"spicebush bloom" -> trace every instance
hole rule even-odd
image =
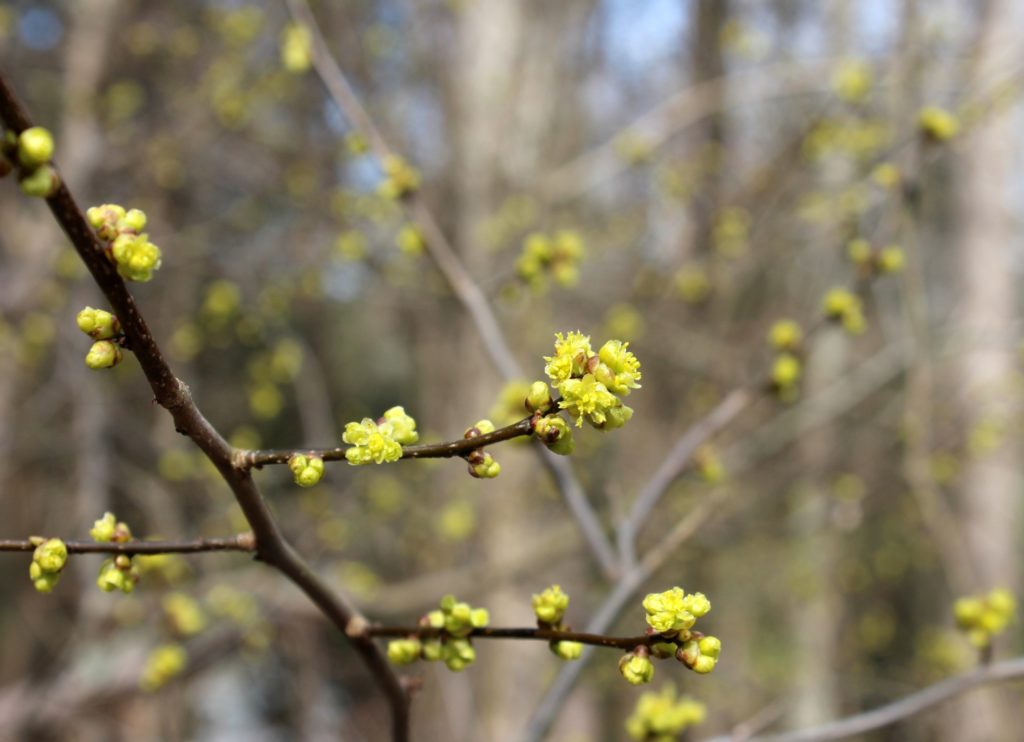
[[[648,594],[642,603],[647,614],[646,619],[649,625],[660,633],[686,630],[692,627],[696,620],[710,611],[711,605],[707,598],[701,593],[687,594],[678,586],[664,592]]]
[[[560,623],[569,604],[569,596],[563,592],[560,586],[556,584],[547,588],[541,593],[532,595],[532,604],[538,620],[548,624],[556,624]]]
[[[600,427],[609,422],[609,413],[614,409],[623,406],[621,401],[610,392],[605,385],[598,381],[593,374],[585,374],[582,379],[569,379],[561,383],[559,389],[562,395],[560,407],[568,411],[576,420],[577,427],[582,427],[584,416],[595,426]],[[616,424],[614,420],[612,427],[619,427],[622,423]]]
[[[587,361],[593,353],[590,343],[590,338],[577,331],[567,333],[564,337],[562,333],[556,333],[555,355],[544,359],[548,362],[545,367],[545,371],[552,381],[554,386],[560,389],[561,384],[575,376],[580,376],[584,374]]]
[[[416,443],[419,438],[416,429],[416,423],[415,419],[407,414],[402,406],[395,406],[384,412],[383,417],[387,423],[391,424],[393,431],[392,438],[401,445],[410,445]]]
[[[601,362],[595,372],[598,379],[612,392],[619,395],[628,395],[631,389],[641,388],[637,382],[641,379],[640,365],[639,361],[633,353],[628,350],[628,344],[618,340],[609,340],[600,349],[598,355]]]
[[[360,423],[351,422],[346,425],[342,440],[354,447],[345,451],[346,459],[353,465],[361,465],[373,462],[378,464],[400,460],[402,453],[401,445],[395,439],[394,427],[389,421],[379,425],[370,418],[364,418]]]
[[[674,742],[687,727],[703,722],[706,716],[706,709],[704,704],[685,696],[677,699],[674,686],[668,685],[659,692],[644,693],[638,701],[634,713],[626,720],[626,730],[632,739],[642,742]]]

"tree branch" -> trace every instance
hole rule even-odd
[[[347,598],[333,592],[288,543],[247,469],[236,465],[235,451],[201,413],[193,401],[186,385],[175,376],[165,359],[127,288],[62,179],[59,188],[46,201],[55,219],[64,231],[110,304],[159,404],[171,413],[177,431],[191,439],[212,462],[232,491],[254,535],[257,557],[277,569],[300,588],[340,630],[346,633],[389,702],[392,722],[392,740],[404,742],[409,738],[409,702],[407,692],[376,644],[371,639],[350,634],[349,627],[366,621]],[[16,98],[4,74],[0,70],[0,120],[16,134],[31,126],[30,119]]]
[[[622,649],[627,651],[639,646],[649,646],[674,640],[657,633],[628,637],[617,637],[594,633],[526,627],[502,628],[476,628],[466,636],[476,639],[553,641],[571,641],[591,646]],[[420,626],[402,627],[373,625],[366,628],[365,632],[369,636],[384,638],[403,638],[416,636],[422,639],[445,636],[443,629]],[[692,632],[695,637],[704,636],[702,632]]]
[[[952,698],[984,685],[1007,682],[1024,679],[1024,657],[985,666],[964,674],[950,678],[925,688],[899,700],[866,712],[811,728],[775,735],[743,737],[752,742],[815,742],[840,739],[862,734],[897,723]],[[722,736],[711,739],[707,742],[729,742],[738,738],[731,736]]]
[[[191,540],[133,540],[122,542],[64,541],[69,554],[101,553],[135,555],[151,555],[177,553],[197,553],[227,551],[256,552],[256,541],[250,532],[226,538],[211,538]],[[36,544],[29,540],[0,539],[0,551],[21,552],[31,552],[36,548]]]
[[[417,444],[402,447],[402,459],[441,458],[449,458],[467,455],[473,451],[497,443],[519,437],[532,435],[534,415],[510,425],[483,435],[434,444]],[[260,468],[265,465],[286,464],[294,454],[314,455],[326,461],[335,461],[344,460],[347,447],[323,449],[286,449],[239,451],[236,456],[240,464],[246,468]]]

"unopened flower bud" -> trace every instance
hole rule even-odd
[[[530,413],[539,411],[543,412],[548,410],[552,404],[552,400],[549,387],[547,383],[538,380],[533,382],[529,388],[529,392],[525,401],[525,406]]]
[[[390,662],[397,665],[403,665],[410,664],[420,658],[420,654],[422,649],[422,644],[418,638],[414,637],[395,640],[389,642],[387,648],[387,656]]]
[[[54,143],[52,135],[46,128],[36,126],[22,131],[18,138],[18,159],[25,168],[36,168],[49,162],[52,158],[54,150]]]
[[[476,478],[495,478],[500,474],[501,468],[500,464],[489,454],[485,452],[481,463],[469,463],[469,473]]]
[[[583,644],[578,642],[563,640],[561,641],[554,641],[550,642],[549,646],[552,652],[561,659],[568,661],[579,659],[583,650]]]
[[[67,561],[68,555],[67,547],[62,540],[53,538],[48,540],[36,547],[33,556],[33,562],[37,564],[42,572],[51,574],[59,572],[63,569]]]
[[[55,193],[60,183],[56,170],[51,165],[43,165],[26,174],[20,179],[20,188],[24,194],[31,197],[48,198]]]
[[[147,223],[147,218],[145,213],[139,209],[132,208],[127,211],[119,221],[119,225],[125,230],[140,233],[145,227]]]
[[[619,661],[618,666],[621,674],[630,684],[637,685],[648,683],[652,680],[654,673],[654,665],[647,655],[646,647],[639,647],[635,650],[623,656]]]
[[[552,585],[539,594],[533,594],[532,599],[532,606],[539,622],[555,625],[561,622],[569,603],[569,596],[563,592],[559,585]]]
[[[114,337],[120,333],[120,323],[113,314],[104,310],[85,307],[76,317],[77,324],[80,330],[95,340],[107,340]]]
[[[291,457],[288,462],[289,467],[293,473],[296,484],[303,487],[310,487],[318,483],[322,478],[324,471],[324,463],[321,457],[313,456],[307,456],[300,454],[296,454]]]
[[[94,541],[101,542],[108,542],[112,541],[115,533],[116,523],[116,518],[112,512],[106,512],[103,517],[95,521],[92,529],[90,529],[90,535]]]
[[[118,364],[122,359],[122,353],[120,347],[108,340],[101,340],[94,343],[85,358],[85,363],[89,368],[98,370],[99,369],[110,368]]]
[[[539,419],[534,428],[535,435],[553,452],[560,455],[571,455],[574,451],[574,441],[571,427],[563,418],[557,415],[548,415]]]

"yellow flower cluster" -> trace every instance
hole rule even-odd
[[[34,587],[38,592],[45,593],[51,592],[59,580],[60,574],[67,562],[68,556],[67,548],[63,541],[54,538],[46,540],[37,537],[30,540],[36,545],[29,571],[29,575]]]
[[[139,572],[129,555],[119,554],[114,557],[106,559],[101,565],[97,579],[97,586],[104,592],[120,591],[126,593],[131,593],[139,579]],[[106,512],[103,517],[95,521],[89,535],[96,541],[103,543],[107,542],[122,543],[132,539],[131,531],[126,523],[118,521],[113,513]]]
[[[1016,617],[1016,600],[1012,593],[1003,587],[992,590],[988,595],[959,598],[954,604],[953,612],[958,627],[965,632],[971,644],[980,649],[989,646],[994,635],[1001,633]]]
[[[540,628],[551,628],[557,631],[568,630],[563,624],[564,615],[569,603],[569,596],[556,584],[547,588],[541,593],[532,595],[532,604]],[[549,644],[549,648],[555,655],[564,660],[575,660],[581,656],[583,648],[581,643],[573,641],[554,639]]]
[[[414,636],[390,641],[387,648],[388,660],[395,664],[408,664],[420,659],[431,661],[443,661],[450,670],[458,672],[464,669],[475,660],[476,654],[469,637],[474,629],[486,627],[489,622],[488,610],[481,608],[474,608],[467,603],[458,601],[451,594],[441,599],[439,609],[430,612],[419,622],[426,628],[440,630],[440,636],[424,639]]]
[[[640,742],[675,742],[681,733],[690,726],[702,723],[706,716],[706,708],[703,704],[687,696],[677,697],[675,687],[670,684],[662,688],[660,692],[650,692],[642,694],[638,701],[633,714],[627,719],[625,728],[631,738]]]
[[[342,440],[353,447],[345,451],[346,459],[353,465],[399,461],[402,455],[402,446],[417,442],[416,422],[411,416],[407,415],[401,405],[388,409],[381,418],[375,421],[369,418],[364,418],[359,422],[351,422],[346,425]]]
[[[318,483],[322,477],[324,472],[324,463],[322,458],[312,455],[295,454],[288,460],[288,465],[294,476],[296,484],[302,487],[311,487]]]
[[[568,287],[577,284],[579,276],[579,264],[584,254],[583,240],[577,231],[570,230],[560,230],[552,236],[540,233],[533,233],[524,238],[522,252],[516,262],[517,275],[535,290],[544,289],[544,277],[549,274],[557,284]]]
[[[138,209],[125,210],[122,206],[115,204],[105,204],[88,209],[87,216],[89,222],[100,238],[108,243],[108,255],[112,261],[116,263],[119,274],[125,278],[140,282],[147,282],[152,279],[154,271],[160,267],[162,260],[162,254],[159,247],[149,241],[148,234],[142,232],[148,222],[145,213]]]
[[[618,396],[628,395],[632,389],[638,388],[641,376],[639,360],[628,349],[628,344],[618,340],[608,340],[595,355],[590,344],[590,338],[577,331],[556,335],[555,356],[546,357],[545,371],[562,397],[558,405],[575,418],[577,426],[582,426],[584,419],[598,429],[609,430],[620,427],[632,417],[633,410],[622,403]]]
[[[59,186],[60,180],[55,170],[50,163],[55,149],[52,134],[44,127],[30,127],[17,135],[9,131],[0,138],[0,178],[14,169],[16,163],[19,167],[18,177],[21,189],[27,196],[47,198],[53,195]]]
[[[697,619],[708,613],[712,605],[703,593],[687,594],[682,588],[674,587],[665,592],[648,594],[643,601],[643,606],[646,612],[646,619],[649,626],[659,633],[676,635],[691,628]]]
[[[122,351],[116,340],[121,333],[120,323],[114,315],[104,310],[86,307],[77,314],[76,321],[79,329],[95,341],[86,356],[85,362],[88,367],[94,369],[110,368],[122,361]]]
[[[855,294],[844,288],[834,287],[827,292],[823,300],[823,311],[828,319],[840,322],[847,331],[855,335],[862,334],[866,328],[861,299]]]

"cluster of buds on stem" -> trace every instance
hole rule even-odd
[[[415,634],[404,639],[394,640],[388,643],[387,656],[393,664],[409,664],[419,659],[430,661],[443,661],[450,670],[457,672],[461,671],[474,661],[476,656],[470,637],[473,630],[486,627],[489,622],[489,612],[482,608],[474,608],[467,603],[458,601],[450,594],[441,599],[439,609],[430,612],[420,620],[420,626],[430,630],[430,637],[422,639]]]
[[[64,541],[55,538],[47,539],[36,536],[29,539],[35,548],[29,571],[29,575],[34,587],[38,592],[47,593],[51,592],[59,580],[60,574],[66,565],[68,557],[68,551]]]
[[[575,230],[560,230],[552,236],[539,233],[533,233],[524,238],[522,252],[516,263],[517,275],[534,290],[539,291],[545,287],[545,276],[549,274],[555,282],[562,286],[571,287],[579,281],[579,264],[584,254],[583,240]]]
[[[101,565],[96,584],[103,592],[112,592],[116,590],[126,593],[131,593],[139,579],[139,573],[130,556],[123,554],[119,554],[114,557],[106,559]],[[95,521],[90,533],[91,537],[98,542],[124,543],[132,539],[131,532],[127,524],[117,520],[113,513],[107,512],[103,517]]]
[[[901,272],[905,265],[905,254],[900,246],[892,244],[879,248],[874,247],[865,238],[855,238],[847,244],[847,256],[857,271],[858,277],[863,280],[868,280],[881,275],[889,275]]]
[[[798,323],[789,319],[782,319],[774,323],[769,330],[767,338],[769,344],[776,354],[771,367],[770,380],[771,389],[785,402],[794,401],[798,395],[799,383],[803,369],[803,331]]]
[[[541,593],[532,595],[532,603],[539,628],[557,631],[569,631],[570,627],[562,622],[569,603],[569,596],[561,590],[560,586],[556,584],[549,587]],[[581,656],[583,648],[581,643],[573,641],[553,639],[549,643],[549,649],[559,658],[565,660],[575,660]]]
[[[495,478],[500,474],[501,466],[490,453],[486,452],[481,448],[477,448],[466,455],[469,474],[475,478],[488,479]],[[490,419],[481,419],[464,432],[464,438],[473,439],[493,432],[497,429]]]
[[[149,241],[148,234],[142,232],[148,222],[145,213],[138,209],[125,210],[122,206],[115,204],[106,204],[87,209],[87,219],[96,232],[98,237],[106,243],[106,254],[111,261],[116,264],[118,272],[124,278],[140,282],[147,282],[152,279],[154,271],[160,267],[162,260],[161,249]]]
[[[633,410],[619,399],[638,387],[641,376],[639,360],[628,349],[628,344],[618,340],[609,340],[596,353],[592,350],[589,337],[579,332],[570,332],[565,335],[556,333],[555,356],[546,357],[545,371],[560,395],[559,406],[575,419],[579,428],[585,420],[598,429],[609,430],[623,426],[632,416]]]
[[[710,601],[701,593],[686,594],[679,586],[664,592],[647,594],[643,602],[650,635],[658,639],[649,645],[640,645],[620,659],[619,670],[630,684],[640,684],[650,682],[654,673],[653,657],[659,659],[675,658],[690,669],[700,674],[710,673],[717,663],[722,644],[717,637],[706,635],[692,628],[698,619],[707,614],[711,608]]]
[[[970,643],[977,648],[984,650],[990,646],[993,636],[1004,631],[1016,616],[1016,599],[1010,591],[1004,588],[996,588],[986,595],[965,597],[960,598],[954,603],[953,612],[958,628],[965,632]]]
[[[77,314],[76,321],[79,329],[95,341],[86,356],[85,362],[88,367],[94,369],[110,368],[118,364],[122,359],[122,346],[125,340],[117,317],[107,311],[90,307],[86,307]]]
[[[0,178],[17,168],[20,187],[27,196],[47,198],[53,195],[60,185],[59,177],[54,167],[50,164],[54,153],[54,141],[51,133],[43,127],[31,127],[16,135],[11,130],[0,135]]]
[[[350,464],[357,465],[372,463],[378,464],[397,461],[402,457],[402,446],[414,444],[418,439],[415,419],[408,415],[401,406],[395,406],[386,411],[382,417],[375,420],[365,417],[359,422],[346,423],[343,441],[353,447],[346,450],[345,455]]]

